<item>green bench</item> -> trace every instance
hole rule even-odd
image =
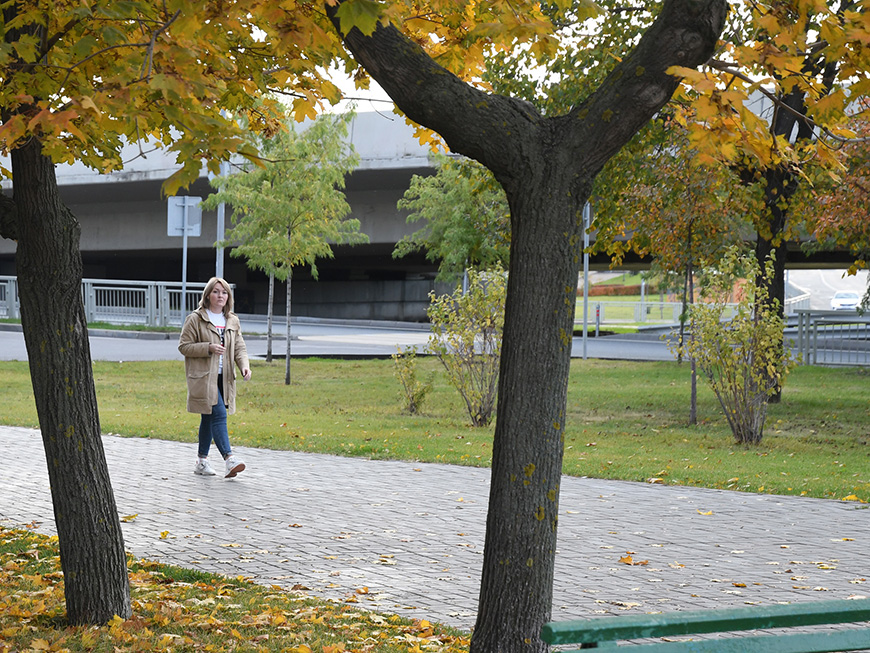
[[[728,609],[692,611],[596,618],[543,624],[541,639],[551,645],[577,645],[581,648],[616,648],[619,641],[753,630],[864,622],[870,621],[870,598]],[[864,623],[862,627],[821,632],[775,634],[646,643],[629,646],[624,650],[642,653],[819,653],[870,649],[870,625]]]

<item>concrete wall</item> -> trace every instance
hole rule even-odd
[[[402,117],[372,112],[357,114],[351,126],[349,138],[360,157],[360,165],[347,179],[346,193],[353,217],[361,221],[361,231],[369,236],[371,244],[335,248],[335,259],[319,261],[320,281],[314,281],[306,268],[294,273],[294,315],[424,320],[428,293],[434,286],[435,266],[420,256],[395,261],[390,254],[396,242],[419,227],[406,224],[406,216],[395,205],[408,187],[412,174],[432,174],[429,147],[420,145]],[[86,277],[128,279],[181,280],[182,238],[167,236],[167,202],[161,193],[161,183],[177,169],[173,154],[143,146],[146,156],[140,156],[139,146],[124,148],[125,170],[101,175],[79,164],[57,166],[58,181],[63,199],[82,224],[81,247]],[[214,274],[216,253],[212,245],[218,240],[216,212],[203,212],[201,236],[188,238],[188,281],[204,280]],[[265,312],[268,295],[266,277],[245,268],[244,262],[225,255],[225,276],[237,285],[237,294],[252,312]],[[0,274],[14,274],[15,242],[0,239]],[[205,175],[180,195],[206,196],[212,190]],[[1,183],[7,194],[12,188],[7,179]],[[283,312],[283,286],[278,304]]]

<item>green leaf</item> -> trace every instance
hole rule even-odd
[[[336,13],[340,20],[341,31],[346,34],[354,28],[359,29],[364,35],[368,36],[372,34],[376,28],[380,17],[380,12],[378,3],[373,0],[347,0],[341,4]]]
[[[97,49],[98,43],[95,37],[91,35],[86,35],[77,41],[73,47],[72,50],[73,57],[78,60],[83,59],[89,55]]]

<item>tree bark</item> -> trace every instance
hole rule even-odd
[[[11,153],[17,241],[16,261],[21,303],[21,316],[37,410],[44,444],[63,568],[68,619],[71,624],[104,624],[117,615],[126,619],[132,614],[123,538],[102,444],[85,315],[81,297],[82,264],[79,248],[80,225],[59,199],[53,162],[42,153],[40,142],[34,138]]]
[[[272,344],[273,334],[272,330],[273,324],[274,302],[274,288],[275,276],[273,272],[269,272],[269,279],[268,305],[267,316],[267,346],[266,363],[272,363]]]
[[[286,346],[285,369],[285,385],[291,385],[291,318],[292,280],[292,268],[287,273],[286,284]]]
[[[472,653],[545,651],[539,629],[550,618],[566,402],[576,288],[582,249],[582,212],[594,178],[607,161],[669,100],[679,81],[664,72],[672,65],[695,66],[709,59],[728,10],[724,0],[668,0],[646,35],[587,101],[564,116],[543,117],[532,105],[514,98],[487,94],[468,85],[441,67],[393,27],[379,26],[370,37],[354,30],[343,36],[346,46],[410,119],[438,132],[453,151],[474,158],[490,169],[506,191],[511,211],[512,238],[489,506],[478,615],[471,644]]]

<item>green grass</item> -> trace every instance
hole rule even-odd
[[[689,367],[676,364],[573,360],[570,376],[564,469],[567,474],[645,482],[660,478],[662,483],[841,499],[852,496],[870,502],[870,375],[867,370],[799,367],[789,376],[781,403],[770,407],[764,440],[760,446],[749,448],[735,444],[714,395],[699,381],[699,425],[686,426],[689,408]],[[435,359],[420,357],[421,379],[433,372],[434,386],[421,415],[404,415],[392,361],[293,360],[293,385],[283,385],[283,365],[253,362],[253,381],[239,384],[238,412],[228,420],[233,444],[384,459],[388,458],[485,466],[491,463],[493,428],[471,428],[459,395],[447,385]],[[181,362],[97,362],[93,365],[103,431],[128,436],[159,438],[196,443],[199,416],[185,412],[186,393]],[[23,426],[38,425],[26,362],[1,362],[0,371],[4,380],[4,400],[0,404],[0,423]]]
[[[65,614],[64,583],[58,556],[57,539],[21,529],[9,530],[0,525],[0,651],[54,651],[111,653],[121,651],[204,651],[221,652],[342,653],[346,651],[370,651],[380,653],[457,653],[468,650],[468,635],[446,627],[366,610],[367,588],[361,587],[342,601],[333,602],[311,598],[303,591],[259,586],[240,578],[231,578],[128,558],[128,567],[134,616],[126,621],[117,618],[103,627],[68,626]]]

